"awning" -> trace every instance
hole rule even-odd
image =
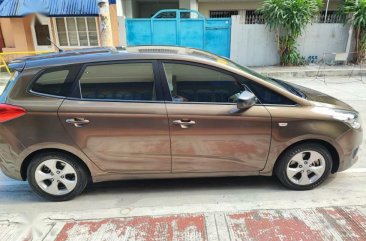
[[[0,17],[22,17],[34,13],[39,13],[48,16],[52,17],[57,16],[97,16],[99,13],[98,5],[97,4],[97,0],[0,0]],[[111,2],[113,5],[113,0]]]

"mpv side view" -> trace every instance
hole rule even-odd
[[[345,103],[319,92],[283,81],[266,77],[236,64],[231,61],[197,49],[161,46],[141,46],[124,49],[102,48],[70,51],[23,58],[12,62],[10,66],[15,72],[0,98],[0,167],[6,175],[15,179],[26,180],[37,194],[50,200],[57,201],[69,200],[82,192],[89,181],[94,182],[123,179],[150,178],[269,175],[275,174],[286,187],[297,190],[307,190],[317,187],[332,173],[347,170],[357,159],[357,154],[362,138],[362,130],[359,113]]]

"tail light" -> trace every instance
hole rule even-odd
[[[15,119],[22,116],[26,114],[26,110],[20,107],[6,104],[0,104],[0,123],[2,123],[10,120]]]

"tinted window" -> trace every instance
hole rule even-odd
[[[67,87],[66,80],[68,76],[70,71],[66,69],[61,70],[47,71],[46,71],[36,80],[32,87],[32,91],[39,93],[52,95],[63,96],[65,93]]]
[[[148,101],[156,100],[156,97],[154,87],[154,77],[152,63],[127,63],[125,64],[109,64],[92,66],[88,66],[85,70],[80,79],[80,83],[82,98],[91,99],[127,100]]]
[[[164,66],[169,88],[173,101],[178,102],[205,102],[232,103],[236,102],[237,97],[244,89],[244,87],[238,83],[234,77],[211,69],[191,65],[170,63],[165,63]]]
[[[287,98],[263,86],[252,81],[248,80],[247,79],[246,84],[251,90],[255,94],[262,104],[270,104],[289,105],[294,105],[295,103]]]

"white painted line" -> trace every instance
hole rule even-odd
[[[218,236],[218,232],[216,224],[215,215],[212,213],[207,213],[209,214],[205,214],[205,220],[207,236],[207,240],[214,241],[220,241],[219,237]]]
[[[366,173],[366,168],[351,168],[342,172],[340,173]]]
[[[48,233],[44,234],[46,235],[42,241],[52,241],[56,240],[56,239],[58,235],[61,231],[66,223],[67,222],[57,222],[51,229]]]
[[[225,214],[223,213],[216,213],[215,215],[217,231],[218,231],[219,240],[232,240],[230,236],[229,230],[228,229],[228,225]]]

